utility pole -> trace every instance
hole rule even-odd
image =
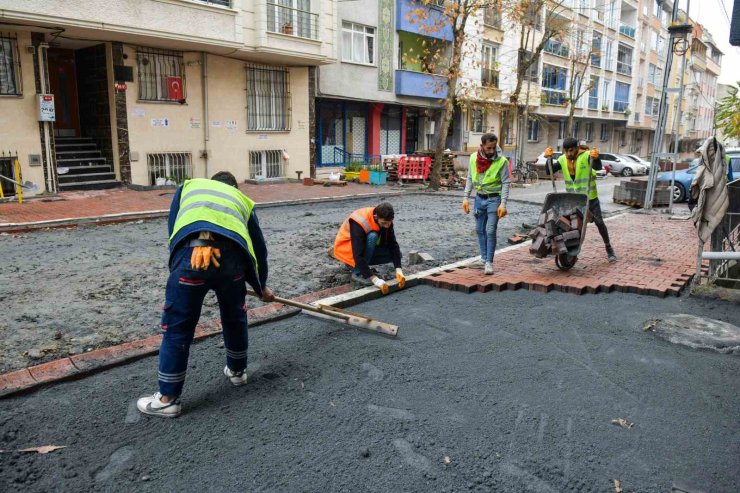
[[[524,137],[528,129],[529,107],[531,83],[531,76],[528,77],[525,71],[525,76],[527,76],[527,90],[525,101],[525,106],[523,118],[523,124],[518,124],[517,147],[517,157],[513,166],[517,167],[518,162],[523,164],[523,156],[525,137]],[[532,35],[532,47],[531,56],[534,56],[535,44],[535,33],[534,24],[530,24],[530,31]],[[527,70],[528,72],[531,67],[532,61],[530,58],[530,64]],[[537,73],[539,73],[539,67],[537,67]]]
[[[673,59],[673,46],[678,33],[673,30],[669,29],[670,35],[668,45],[668,52],[666,55],[666,64],[664,68],[662,88],[659,110],[659,115],[653,145],[648,183],[645,200],[645,209],[651,209],[653,204],[655,188],[657,180],[663,137],[665,133],[668,113],[668,88],[670,80],[670,75]],[[679,0],[674,0],[671,22],[671,27],[673,27],[677,19]]]

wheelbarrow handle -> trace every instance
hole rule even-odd
[[[585,240],[586,229],[588,222],[588,217],[590,210],[590,191],[592,180],[593,159],[589,155],[588,162],[588,180],[586,194],[586,202],[584,214],[584,218],[580,237],[580,241],[579,250]]]
[[[554,176],[552,161],[552,156],[551,156],[546,159],[546,164],[550,178],[553,190],[553,192],[557,192]]]

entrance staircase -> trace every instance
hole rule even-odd
[[[114,171],[91,138],[83,137],[56,137],[55,141],[59,191],[78,190],[93,190],[114,188],[119,186],[120,182],[116,180]]]

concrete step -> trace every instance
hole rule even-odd
[[[94,163],[95,165],[106,164],[106,157],[91,157],[89,158],[69,158],[57,159],[57,166],[60,167],[76,166],[82,165],[86,163]]]
[[[77,143],[61,143],[57,142],[55,145],[56,149],[72,150],[79,149],[91,149],[96,150],[97,148],[96,144],[92,143],[83,143],[79,144]]]
[[[112,179],[110,180],[96,180],[84,182],[59,183],[59,190],[63,191],[72,190],[94,190],[115,188],[120,186],[121,182]]]
[[[67,174],[58,176],[60,185],[64,184],[88,182],[106,180],[115,180],[115,173],[109,172],[98,172],[100,173],[95,173],[75,174],[71,175]]]
[[[59,174],[59,176],[85,174],[107,172],[113,172],[112,166],[108,164],[102,164],[100,165],[94,165],[90,166],[86,165],[80,166],[63,166],[69,171],[64,174]]]
[[[92,138],[86,137],[55,137],[55,143],[61,143],[65,144],[72,143],[93,143]]]

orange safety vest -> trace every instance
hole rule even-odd
[[[354,268],[355,264],[352,248],[350,230],[350,220],[354,221],[362,227],[366,234],[372,231],[379,232],[381,228],[376,222],[373,216],[375,207],[369,207],[356,210],[344,221],[336,237],[333,251],[335,258]]]

